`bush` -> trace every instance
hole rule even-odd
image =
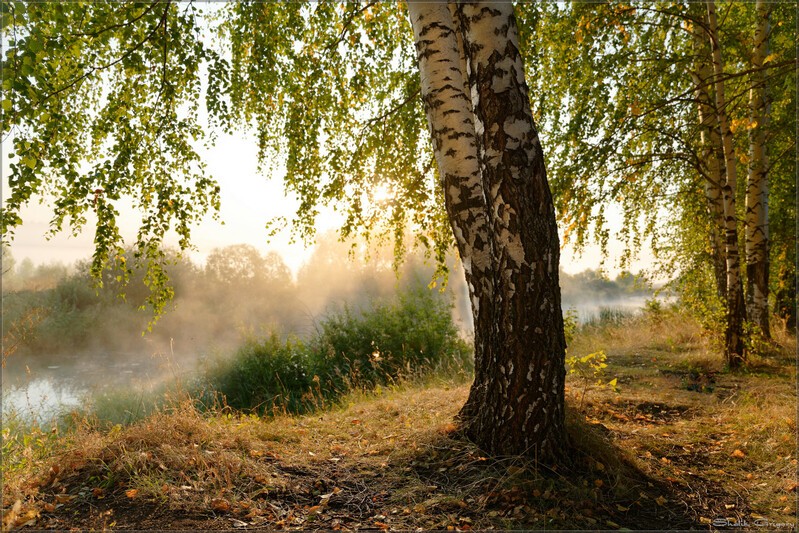
[[[232,358],[225,359],[218,356],[212,360],[205,370],[203,382],[205,391],[197,391],[194,395],[214,404],[219,400],[225,405],[238,409],[252,409],[260,412],[277,411],[302,412],[313,406],[318,398],[312,389],[314,374],[313,353],[306,344],[294,337],[283,341],[274,333],[266,339],[248,339]]]
[[[200,383],[205,392],[194,391],[206,403],[220,402],[233,408],[254,410],[262,413],[274,411],[302,412],[319,407],[352,390],[367,389],[396,382],[405,378],[437,372],[453,373],[471,371],[472,357],[468,345],[460,338],[452,320],[451,305],[443,296],[424,287],[413,287],[386,301],[379,302],[370,309],[361,311],[346,307],[341,311],[332,314],[322,321],[314,338],[307,343],[293,337],[282,341],[276,333],[264,339],[251,339],[230,359],[215,358],[207,364]]]

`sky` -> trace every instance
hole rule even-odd
[[[202,264],[213,249],[240,243],[251,244],[263,252],[271,250],[278,252],[295,273],[313,252],[313,246],[307,247],[301,242],[291,243],[291,233],[288,227],[270,239],[264,226],[271,218],[281,216],[290,218],[299,203],[283,193],[282,175],[265,176],[257,171],[257,148],[255,142],[243,134],[220,135],[215,146],[200,152],[208,166],[208,172],[219,181],[221,189],[221,203],[220,220],[216,221],[209,216],[198,226],[193,228],[193,243],[196,249],[188,254],[196,264]],[[13,257],[19,262],[28,257],[35,264],[58,262],[70,265],[79,260],[88,259],[93,253],[93,228],[91,219],[82,233],[76,237],[63,233],[48,240],[45,235],[48,231],[51,214],[49,206],[33,202],[22,211],[23,225],[17,229],[11,247]],[[588,269],[597,269],[601,258],[598,247],[590,246],[579,256],[568,246],[561,251],[561,265],[564,271],[572,274]],[[133,239],[138,225],[137,213],[130,207],[121,206],[119,223],[123,236]],[[344,218],[331,210],[323,210],[318,220],[317,228],[320,234],[339,227]],[[616,260],[622,251],[621,244],[610,240],[610,256],[604,267],[611,276],[618,272]],[[5,191],[10,162],[6,156],[10,148],[10,140],[2,144],[2,183]],[[640,259],[633,264],[633,272],[652,266],[651,254],[645,250]],[[177,239],[172,235],[167,241],[168,245],[177,246]]]

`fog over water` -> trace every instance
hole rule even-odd
[[[13,264],[13,260],[4,261],[3,288],[3,333],[5,365],[2,372],[3,414],[14,412],[25,419],[45,422],[60,413],[89,406],[93,395],[132,387],[143,394],[165,381],[192,375],[209,355],[232,354],[246,338],[276,331],[285,336],[310,337],[326,312],[343,308],[362,309],[412,283],[429,284],[435,268],[418,255],[409,256],[396,275],[392,268],[391,249],[369,250],[360,244],[353,248],[329,235],[321,238],[312,256],[294,277],[278,254],[263,255],[248,245],[231,246],[211,253],[205,265],[199,266],[182,259],[168,269],[176,292],[174,302],[149,334],[142,335],[150,316],[149,311],[137,309],[148,294],[141,282],[141,273],[135,273],[124,300],[118,298],[113,273],[107,278],[104,290],[97,294],[85,272],[87,263],[78,264],[69,275],[65,266],[52,265]],[[605,307],[627,311],[639,310],[652,294],[638,287],[630,275],[611,281],[590,270],[576,275],[560,273],[564,311],[575,309],[580,322],[590,321]],[[453,300],[453,318],[467,339],[471,336],[472,318],[462,270],[452,259],[448,290]],[[16,346],[16,352],[7,354],[11,346]]]

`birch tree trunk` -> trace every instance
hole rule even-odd
[[[757,24],[752,55],[753,83],[750,92],[750,156],[746,195],[745,240],[747,278],[747,313],[750,321],[760,329],[764,336],[770,337],[768,303],[769,285],[769,254],[767,156],[766,149],[766,130],[768,117],[767,108],[765,75],[762,69],[767,52],[769,24],[769,8],[764,0],[756,0]]]
[[[745,360],[745,354],[743,338],[743,325],[745,321],[745,306],[740,268],[740,261],[738,245],[738,234],[735,196],[737,181],[736,159],[734,150],[732,134],[727,117],[723,65],[718,38],[717,20],[714,0],[706,0],[708,13],[708,31],[712,55],[716,109],[722,140],[724,154],[726,179],[722,189],[725,218],[725,245],[727,269],[727,282],[725,348],[725,359],[730,368],[738,368]]]
[[[702,157],[706,170],[704,182],[704,189],[710,220],[710,232],[709,239],[717,294],[721,301],[725,303],[727,290],[725,238],[726,228],[722,190],[722,186],[726,179],[724,172],[724,156],[717,116],[709,89],[712,85],[712,67],[710,63],[709,50],[703,30],[697,28],[694,32],[694,49],[697,59],[695,71],[690,74],[696,87],[695,96],[697,100],[702,150]]]
[[[411,2],[409,7],[422,79],[422,90],[453,231],[465,266],[475,320],[475,378],[469,397],[459,416],[464,434],[490,454],[524,454],[551,461],[563,452],[565,443],[564,413],[565,345],[558,278],[559,248],[553,204],[546,177],[541,149],[531,112],[511,2],[451,4]]]

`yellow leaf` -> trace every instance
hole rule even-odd
[[[657,504],[664,507],[668,500],[664,497],[661,495],[655,500]]]
[[[776,60],[777,54],[775,53],[771,53],[773,54],[769,54],[763,61],[763,64],[765,64],[774,60],[775,58]]]
[[[745,457],[745,453],[739,449],[736,449],[736,450],[732,452],[731,456],[740,459]]]
[[[125,495],[130,499],[133,499],[137,497],[138,493],[138,489],[130,489],[125,491]]]

